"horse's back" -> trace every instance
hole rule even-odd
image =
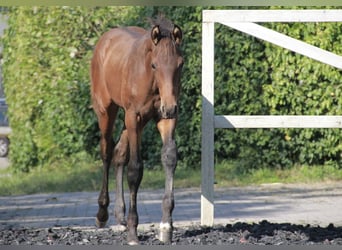
[[[140,38],[146,33],[146,30],[138,27],[127,27],[125,28],[115,28],[103,34],[103,36],[99,40],[96,46],[94,53],[93,60],[97,58],[99,64],[103,64],[108,57],[114,56],[118,58],[122,57],[126,57],[130,52],[132,48],[133,43]]]
[[[116,100],[117,104],[121,106],[121,84],[124,79],[125,66],[130,64],[127,61],[131,59],[132,49],[134,49],[134,43],[146,34],[146,30],[138,27],[126,27],[124,28],[115,28],[103,34],[100,38],[95,48],[91,64],[91,75],[92,89],[91,87],[94,108],[102,112],[104,111],[104,108],[108,106],[112,99]]]

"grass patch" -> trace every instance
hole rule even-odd
[[[76,164],[72,167],[69,167],[61,161],[59,167],[53,166],[42,168],[38,168],[34,169],[28,173],[13,173],[10,168],[0,172],[0,195],[30,194],[37,193],[63,192],[82,191],[91,191],[99,188],[99,182],[101,179],[101,173],[99,167],[85,162]]]
[[[64,160],[49,166],[34,169],[28,173],[13,173],[10,168],[0,170],[0,196],[17,195],[25,194],[44,193],[72,192],[87,191],[94,191],[99,192],[102,184],[102,165],[100,161],[94,161],[89,159],[71,162]],[[175,188],[199,187],[200,183],[200,170],[187,170],[183,168],[178,168],[175,175]],[[153,170],[149,169],[144,169],[144,176],[140,188],[145,189],[155,189],[164,188],[165,178],[164,170],[161,167]],[[114,168],[110,168],[110,173],[109,190],[114,190],[115,186]],[[126,179],[126,175],[124,175],[125,190],[128,190]]]
[[[318,165],[314,166],[300,165],[293,166],[292,168],[286,169],[271,169],[267,168],[253,169],[248,170],[245,168],[238,167],[237,162],[228,162],[224,161],[216,165],[215,170],[215,179],[219,187],[234,186],[257,185],[267,183],[312,183],[332,181],[342,181],[342,169],[332,165]]]
[[[44,168],[37,168],[28,173],[12,173],[10,168],[4,170],[0,170],[0,196],[41,193],[68,192],[89,191],[94,191],[99,192],[102,181],[102,170],[100,161],[94,161],[90,159],[79,157],[83,160],[68,161],[70,160],[64,160]],[[238,166],[237,162],[231,161],[224,161],[215,165],[215,179],[217,187],[243,186],[267,183],[308,183],[332,181],[338,181],[342,180],[342,169],[330,165],[322,166],[295,166],[289,169],[259,169],[247,170]],[[201,173],[200,169],[187,169],[180,167],[176,169],[175,180],[175,188],[201,187]],[[164,188],[165,176],[162,167],[153,170],[145,168],[144,177],[141,184],[141,189],[157,189]],[[114,170],[110,170],[110,182],[109,189],[113,191],[115,186],[114,175]],[[125,180],[125,188],[127,191],[127,183]]]

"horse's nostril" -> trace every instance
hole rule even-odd
[[[173,113],[176,114],[178,110],[178,108],[176,104],[174,107]]]

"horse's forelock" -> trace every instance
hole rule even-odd
[[[161,33],[161,37],[170,37],[171,33],[172,33],[174,28],[174,24],[163,15],[159,15],[156,19],[150,19],[152,26],[154,26],[158,25]]]
[[[159,43],[158,44],[155,49],[156,49],[157,53],[158,54],[164,57],[168,57],[174,55],[176,55],[178,52],[177,48],[174,42],[170,39],[161,39]]]

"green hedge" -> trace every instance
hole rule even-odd
[[[220,33],[216,35],[217,47],[217,70],[216,80],[217,84],[215,100],[219,106],[215,111],[221,114],[231,114],[244,115],[248,114],[261,115],[340,115],[342,99],[340,93],[342,76],[340,70],[305,57],[268,43],[234,32],[225,27],[219,27]],[[342,167],[341,153],[342,147],[340,129],[237,129],[232,131],[217,131],[216,136],[216,150],[218,159],[227,158],[239,158],[238,164],[245,168],[270,167],[284,168],[299,164],[331,164]],[[319,47],[340,54],[342,47],[342,24],[334,23],[296,23],[284,24],[275,23],[263,25]],[[224,44],[229,44],[225,48]]]
[[[32,167],[42,165],[67,157],[72,157],[85,152],[99,158],[98,149],[99,136],[96,118],[90,106],[89,89],[89,63],[94,45],[101,34],[110,28],[119,25],[135,25],[150,27],[145,17],[155,16],[159,13],[163,13],[182,27],[184,34],[183,48],[185,61],[182,79],[180,118],[176,136],[180,159],[180,167],[200,168],[201,106],[201,33],[202,7],[106,7],[102,8],[68,7],[18,7],[9,9],[9,27],[4,38],[3,66],[5,91],[9,108],[9,117],[12,129],[10,157],[15,170],[27,171]],[[216,25],[215,50],[215,112],[222,114],[312,114],[318,115],[341,114],[341,71],[232,30],[222,25]],[[261,167],[287,167],[297,163],[316,164],[330,163],[341,166],[341,149],[340,130],[328,129],[246,129],[224,130],[217,129],[215,133],[216,159],[238,159],[238,163],[245,169]],[[264,25],[342,55],[342,25],[337,23],[317,24],[281,24],[277,23]],[[155,126],[151,123],[145,131],[143,138],[143,156],[146,167],[160,166],[160,150],[161,142]]]
[[[9,109],[9,118],[12,129],[10,155],[11,162],[15,169],[25,171],[34,166],[43,165],[61,158],[72,156],[83,151],[93,153],[98,143],[98,131],[95,116],[92,110],[89,95],[89,64],[93,47],[98,38],[103,32],[119,23],[125,23],[127,19],[133,21],[134,8],[97,8],[93,9],[61,7],[19,7],[9,9],[9,27],[3,40],[4,48],[4,60],[3,69],[5,92]],[[130,18],[125,17],[129,14]]]

